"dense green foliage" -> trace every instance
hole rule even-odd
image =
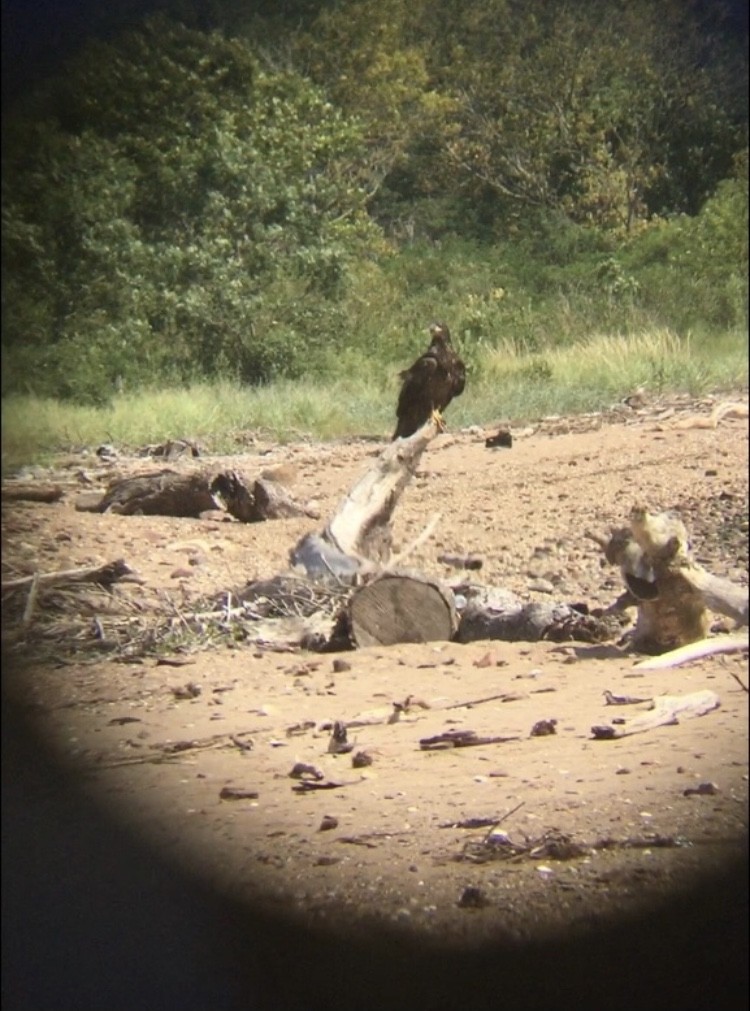
[[[302,341],[309,356],[320,343],[343,336],[337,307],[347,265],[356,256],[375,251],[377,234],[364,213],[362,195],[349,178],[348,165],[361,143],[357,126],[329,104],[318,89],[294,73],[267,74],[244,44],[170,25],[158,19],[115,45],[91,45],[42,105],[48,119],[14,123],[6,140],[5,212],[5,344],[14,377],[38,390],[79,397],[109,396],[113,382],[173,381],[227,372],[251,383],[267,380],[303,356],[295,354]]]
[[[575,0],[518,4],[502,0],[361,0],[258,7],[251,18],[244,5],[217,0],[210,16],[186,0],[174,0],[172,18],[157,17],[106,41],[91,41],[52,79],[17,105],[6,119],[3,143],[3,393],[19,391],[105,404],[117,390],[224,377],[248,384],[402,363],[423,343],[424,327],[435,315],[448,320],[477,379],[495,346],[532,354],[541,377],[545,353],[589,334],[626,335],[660,327],[707,337],[747,326],[747,71],[744,47],[687,0]]]

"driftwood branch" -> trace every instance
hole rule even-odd
[[[412,436],[392,443],[382,452],[374,464],[340,502],[333,516],[321,532],[308,534],[297,543],[290,553],[290,561],[294,567],[303,569],[311,579],[330,578],[352,583],[360,574],[380,571],[389,563],[391,547],[391,518],[398,500],[413,476],[423,452],[438,430],[436,422],[431,420]]]
[[[682,577],[700,593],[706,605],[710,609],[733,619],[740,625],[748,625],[748,589],[737,585],[724,578],[712,574],[697,564],[693,563],[680,569]]]
[[[437,423],[431,420],[410,437],[391,443],[380,455],[375,464],[354,486],[340,503],[334,515],[323,532],[323,539],[339,551],[349,556],[366,558],[381,563],[389,561],[391,540],[390,521],[396,505],[403,491],[414,475],[424,450],[437,433]]]
[[[706,690],[680,696],[659,696],[654,699],[651,710],[621,725],[615,726],[605,725],[592,727],[592,733],[595,739],[616,739],[654,729],[661,726],[679,724],[678,717],[683,719],[705,715],[720,706],[719,696],[714,692]]]
[[[127,581],[141,584],[145,582],[121,559],[102,566],[80,568],[49,573],[36,573],[32,575],[3,581],[0,587],[4,592],[25,587],[41,589],[72,583],[93,583],[106,587],[118,582]]]
[[[664,653],[657,657],[648,659],[635,664],[635,669],[652,670],[665,669],[678,666],[691,661],[704,658],[710,655],[748,651],[748,634],[739,634],[701,640]]]

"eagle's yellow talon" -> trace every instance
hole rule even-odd
[[[445,432],[447,427],[439,409],[434,408],[431,413],[431,419],[435,424],[439,432]]]

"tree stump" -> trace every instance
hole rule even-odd
[[[420,575],[387,573],[362,586],[353,593],[346,607],[349,633],[353,644],[360,647],[411,642],[449,641],[455,633],[458,623],[456,610],[452,592],[440,584]]]
[[[612,531],[610,539],[589,534],[602,547],[609,562],[619,566],[628,592],[609,610],[637,605],[638,617],[631,639],[636,648],[649,654],[661,654],[705,639],[709,626],[708,608],[733,618],[740,626],[748,623],[748,591],[706,571],[693,558],[687,531],[679,516],[670,511],[652,514],[643,506],[635,506],[630,512],[630,526]]]

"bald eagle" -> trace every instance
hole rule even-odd
[[[465,366],[452,347],[449,329],[444,323],[434,322],[429,329],[431,343],[427,351],[418,358],[410,368],[399,373],[402,383],[397,405],[397,426],[392,440],[409,437],[433,417],[440,427],[444,428],[441,413],[453,398],[461,394],[465,385]]]

